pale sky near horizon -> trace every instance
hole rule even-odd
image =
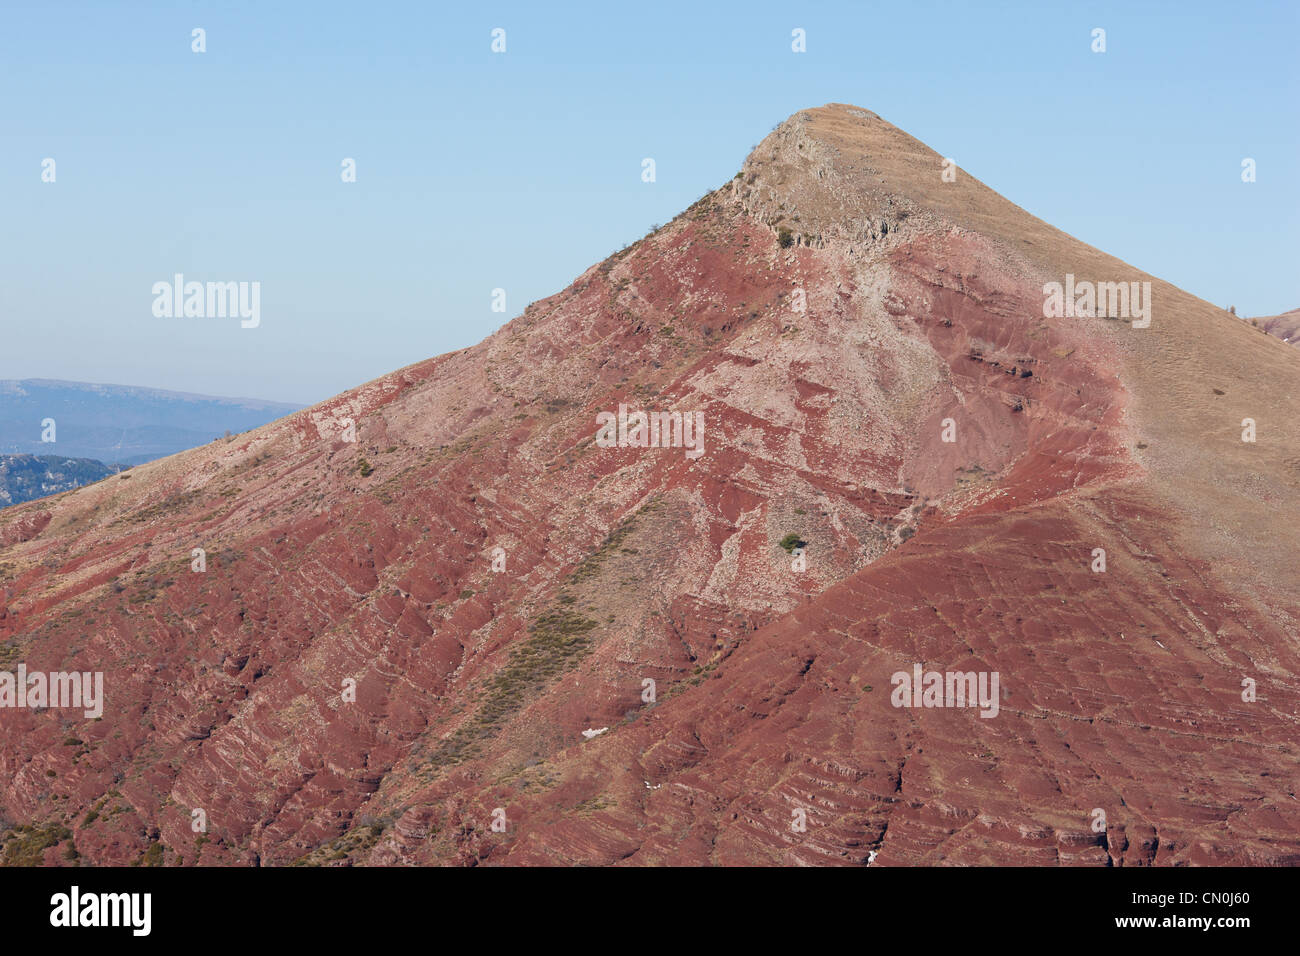
[[[734,175],[750,148],[790,113],[829,102],[850,102],[877,112],[1029,211],[1071,234],[1210,301],[1253,316],[1300,308],[1300,137],[1297,3],[947,3],[517,4],[173,2],[3,2],[0,15],[0,378],[55,378],[310,403],[412,362],[469,345]],[[238,319],[156,318],[151,287],[178,272],[188,279],[261,282],[261,326],[242,330]],[[791,29],[807,31],[807,53],[791,53]],[[491,53],[492,28],[506,29],[506,53]],[[642,158],[655,158],[657,182],[641,182]],[[340,181],[343,158],[356,159],[357,182]],[[1107,52],[1091,52],[1093,28],[1106,29]],[[1241,182],[1241,160],[1256,160],[1257,182]],[[507,290],[506,314],[490,310],[496,287]],[[206,53],[191,52],[193,28],[205,29]],[[41,182],[43,159],[55,159],[56,182]]]

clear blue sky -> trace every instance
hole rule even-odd
[[[77,2],[5,0],[0,12],[0,378],[51,377],[311,402],[425,357],[467,346],[733,175],[753,144],[793,111],[830,102],[851,102],[878,112],[1036,215],[1150,272],[1248,316],[1300,307],[1300,73],[1296,52],[1300,3],[1161,3],[467,3]],[[196,279],[261,281],[261,328],[247,331],[229,319],[155,319],[150,286],[179,272]],[[1257,160],[1258,182],[1240,182],[1241,158]],[[507,289],[507,315],[489,310],[494,287]],[[790,52],[792,28],[807,30],[807,54]],[[490,52],[492,28],[507,29],[507,53]],[[342,158],[356,158],[358,182],[340,182]],[[658,182],[641,183],[640,161],[656,158]],[[1107,29],[1107,53],[1090,51],[1092,28]],[[206,29],[207,53],[191,53],[192,28]],[[56,183],[40,182],[43,158],[56,159]]]

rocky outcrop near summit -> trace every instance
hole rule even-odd
[[[1300,515],[1295,351],[1194,298],[1034,219],[963,172],[946,181],[941,157],[868,111],[835,105],[794,115],[759,145],[735,179],[472,348],[416,364],[277,422],[0,515],[0,652],[9,668],[104,671],[107,702],[100,721],[58,708],[0,710],[0,795],[8,861],[239,864],[1272,864],[1300,862],[1295,729],[1300,700],[1294,528]],[[1152,323],[1044,316],[1044,285],[1069,275],[1100,282],[1151,282]],[[894,707],[891,676],[914,667],[999,674],[998,710]],[[598,443],[598,416],[620,409],[703,414],[702,452]]]

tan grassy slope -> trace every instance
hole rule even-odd
[[[797,177],[791,170],[775,174],[815,185],[802,220],[842,233],[846,222],[861,217],[863,206],[880,211],[880,196],[901,197],[927,214],[1002,242],[1012,269],[1024,262],[1040,281],[1063,282],[1066,272],[1090,281],[1152,281],[1153,317],[1150,328],[1135,330],[1128,323],[1075,319],[1118,349],[1123,363],[1114,371],[1131,397],[1129,412],[1136,437],[1145,447],[1133,450],[1172,510],[1187,515],[1185,547],[1203,556],[1243,591],[1262,581],[1284,593],[1294,614],[1300,602],[1300,353],[1275,339],[1258,334],[1226,311],[1096,249],[1037,219],[962,170],[953,183],[941,180],[943,158],[912,137],[869,112],[839,103],[797,114],[770,139],[779,145],[804,140],[805,148],[794,152],[824,161],[827,178]],[[1258,440],[1252,444],[1241,441],[1243,418],[1255,420]],[[769,149],[766,140],[749,164],[765,170]]]

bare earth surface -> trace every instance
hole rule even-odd
[[[257,430],[0,514],[0,669],[104,671],[107,702],[99,721],[67,709],[0,709],[0,798],[6,862],[273,864],[1267,864],[1300,863],[1300,571],[1300,353],[1217,308],[1058,232],[961,172],[944,183],[941,157],[870,112],[837,104],[795,114],[762,142],[736,177],[651,236],[597,265],[477,346],[404,369]],[[925,669],[999,672],[1000,712],[891,707],[891,675],[921,662]],[[595,415],[628,407],[704,412],[704,452],[595,446]],[[1043,317],[1044,282],[1151,281],[1153,320]],[[804,571],[780,543],[791,535],[806,543]],[[191,571],[193,548],[206,549],[206,572]]]

